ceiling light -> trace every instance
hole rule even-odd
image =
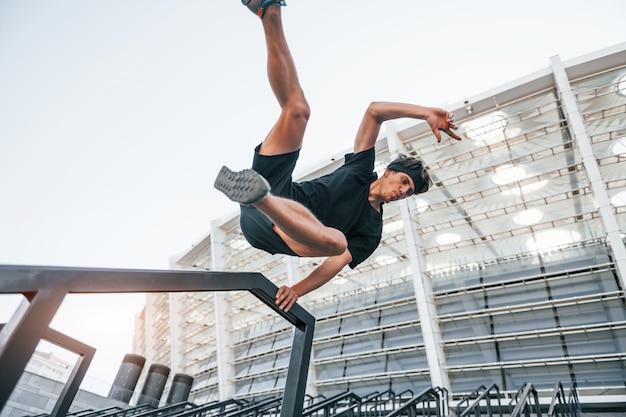
[[[535,224],[542,220],[543,216],[543,212],[538,209],[530,209],[519,212],[515,215],[513,219],[514,222],[520,225],[526,226],[528,225]]]
[[[610,149],[612,154],[616,155],[617,156],[626,156],[626,138],[623,138],[611,145]]]
[[[506,116],[503,112],[497,111],[481,117],[479,117],[464,123],[461,126],[466,136],[480,145],[489,145],[501,141],[505,139],[504,130],[508,123]]]
[[[380,255],[375,258],[373,263],[375,264],[382,265],[390,265],[398,262],[399,261],[397,257],[396,256],[384,255]]]
[[[404,226],[404,222],[402,220],[398,220],[390,223],[384,224],[383,229],[383,233],[388,234],[396,232],[403,230]]]
[[[422,198],[417,198],[416,201],[416,206],[418,213],[422,213],[429,209],[429,202]]]
[[[461,238],[459,234],[453,233],[443,233],[439,235],[438,235],[435,240],[440,245],[447,245],[456,243],[460,242]]]
[[[623,190],[614,195],[611,199],[611,204],[616,207],[626,206],[626,190]]]
[[[526,174],[526,170],[522,167],[511,165],[505,165],[495,169],[495,172],[492,176],[492,180],[495,184],[500,185],[508,184],[514,182],[521,180]]]
[[[554,229],[550,230],[546,230],[536,233],[534,238],[532,237],[527,240],[526,245],[529,251],[534,252],[543,252],[580,241],[581,238],[579,232],[562,229]]]

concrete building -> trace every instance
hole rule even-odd
[[[523,78],[449,106],[465,140],[436,142],[427,125],[413,121],[386,123],[376,146],[378,174],[398,152],[419,156],[428,167],[435,184],[430,192],[384,207],[384,231],[378,251],[354,270],[347,268],[325,286],[299,300],[317,319],[307,394],[329,396],[349,389],[361,395],[376,391],[417,392],[427,387],[444,387],[457,398],[484,385],[497,384],[501,392],[515,393],[526,381],[547,392],[559,381],[568,386],[575,382],[582,396],[606,393],[623,397],[626,378],[626,313],[624,292],[626,275],[626,43],[563,63],[558,56],[545,59],[549,66]],[[200,402],[230,398],[251,398],[280,394],[286,377],[292,329],[250,293],[235,293],[152,294],[146,306],[144,352],[148,360],[195,377],[190,400]],[[214,220],[204,236],[187,252],[172,260],[173,268],[261,272],[278,286],[297,282],[317,266],[322,259],[301,259],[264,253],[251,247],[242,237],[237,213]],[[300,181],[324,174],[341,165],[346,149],[298,172]]]

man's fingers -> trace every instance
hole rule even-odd
[[[286,312],[290,309],[297,300],[299,296],[291,288],[286,286],[281,286],[277,292],[276,297],[276,303],[280,309]]]
[[[290,297],[285,298],[279,306],[280,309],[286,312],[288,312],[293,305],[296,301],[297,297],[292,296]]]
[[[282,311],[288,312],[296,301],[295,297],[291,299],[285,301],[280,307]]]
[[[450,130],[446,130],[446,133],[453,138],[457,140],[462,140],[462,138]]]

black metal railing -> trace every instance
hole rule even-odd
[[[525,383],[518,391],[509,404],[509,411],[510,417],[518,417],[523,414],[526,417],[533,415],[536,417],[541,417],[541,404],[540,404],[537,391],[532,384]]]
[[[466,408],[461,411],[462,407],[461,402],[457,407],[457,416],[462,417],[466,417],[473,414],[477,417],[481,417],[484,409],[488,417],[492,417],[497,412],[502,417],[501,397],[498,386],[493,383],[490,387],[486,388],[482,385],[473,393],[466,397],[463,402],[468,404]],[[497,400],[497,408],[492,402],[493,400]],[[473,402],[469,402],[473,399]]]
[[[301,417],[324,416],[332,416],[339,413],[344,416],[359,416],[361,408],[361,397],[349,391],[346,391],[312,405],[304,410]]]
[[[428,388],[412,398],[400,407],[385,415],[385,417],[394,417],[405,416],[414,417],[421,416],[425,417],[427,416],[444,417],[443,411],[448,408],[442,405],[442,391],[435,388]]]
[[[566,396],[562,383],[559,381],[555,386],[552,396],[550,405],[547,412],[547,417],[578,417],[580,414],[580,406],[576,389],[576,384],[572,384],[569,396]]]
[[[296,416],[302,414],[314,330],[315,318],[296,303],[289,312],[281,311],[274,302],[278,288],[260,273],[180,270],[141,270],[7,265],[0,265],[0,294],[22,294],[26,297],[9,322],[0,328],[0,411],[4,408],[17,383],[40,340],[46,339],[70,349],[81,355],[80,364],[76,367],[50,416],[65,416],[73,400],[88,365],[90,348],[49,328],[50,323],[67,294],[108,293],[191,292],[204,292],[246,290],[253,294],[278,314],[291,323],[295,328],[288,371],[281,406],[281,417]]]

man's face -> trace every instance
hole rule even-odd
[[[385,181],[382,189],[383,193],[383,198],[386,203],[403,199],[414,194],[414,184],[412,179],[408,174],[401,172],[388,169],[385,172]]]

